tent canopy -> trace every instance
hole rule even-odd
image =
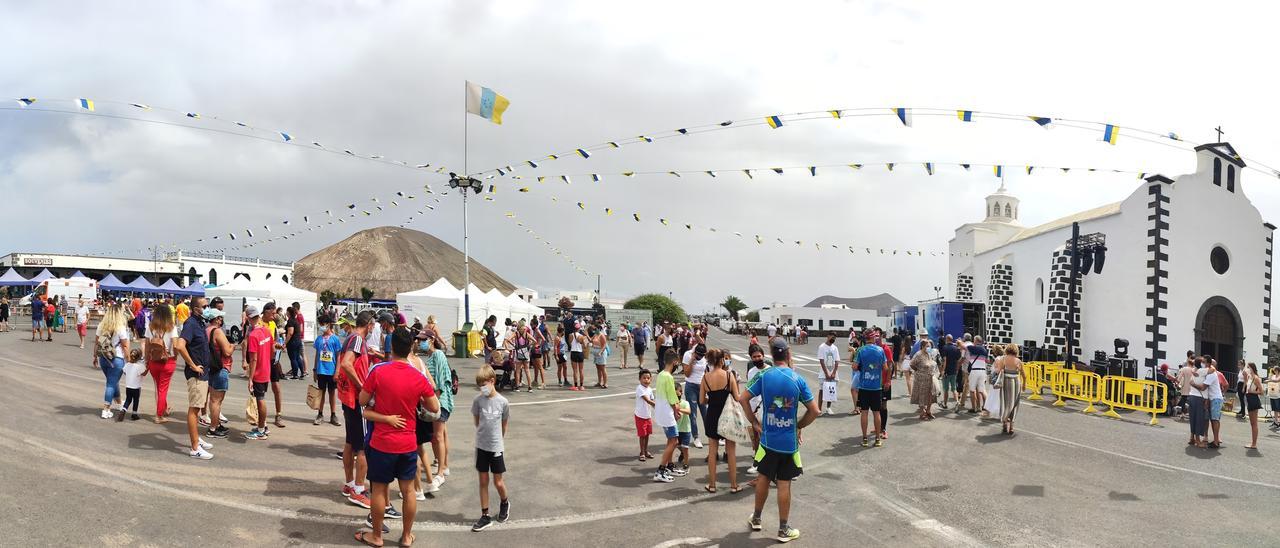
[[[50,272],[46,267],[39,273],[31,279],[32,285],[37,285],[44,280],[56,278]]]
[[[26,286],[35,285],[35,283],[28,280],[16,272],[13,268],[9,268],[3,275],[0,275],[0,286]]]
[[[127,285],[120,281],[113,273],[110,273],[99,282],[99,287],[104,290],[111,291],[126,291],[130,289]]]
[[[147,280],[142,276],[138,276],[135,280],[126,285],[126,290],[145,293],[162,293],[166,291],[161,290]]]
[[[83,278],[87,277],[79,269],[72,274],[69,278]]]

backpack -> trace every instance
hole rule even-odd
[[[451,375],[450,390],[453,395],[457,395],[459,388],[459,377],[458,373],[455,369],[451,369]]]
[[[165,362],[168,358],[168,353],[164,341],[163,334],[156,338],[153,332],[153,337],[149,338],[144,341],[144,359],[148,362]]]
[[[95,340],[95,348],[94,352],[97,357],[111,360],[115,358],[115,345],[112,344],[112,334],[97,334]]]

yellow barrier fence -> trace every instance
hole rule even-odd
[[[468,354],[473,357],[482,352],[484,348],[484,343],[483,334],[479,331],[468,332],[468,342],[467,346]]]
[[[1111,407],[1104,415],[1113,418],[1120,418],[1119,414],[1115,412],[1115,408],[1129,409],[1152,415],[1150,425],[1158,424],[1157,415],[1166,411],[1167,403],[1167,386],[1158,382],[1147,380],[1140,380],[1123,377],[1107,376],[1102,379],[1103,387],[1101,402]]]
[[[1053,371],[1059,369],[1061,364],[1056,362],[1033,361],[1024,363],[1024,367],[1027,380],[1026,387],[1031,393],[1028,400],[1043,400],[1042,393],[1044,387],[1051,387],[1053,379]]]
[[[1093,404],[1101,400],[1101,377],[1094,373],[1074,370],[1058,369],[1053,372],[1052,393],[1059,398],[1053,405],[1058,406],[1065,406],[1065,399],[1074,399],[1084,401],[1090,405],[1082,412],[1091,413],[1096,411]]]

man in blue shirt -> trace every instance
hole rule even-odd
[[[882,378],[885,373],[886,359],[885,353],[880,346],[878,337],[873,336],[872,340],[861,346],[853,357],[853,367],[859,372],[858,389],[856,406],[862,411],[860,420],[862,433],[862,447],[868,447],[868,415],[874,416],[874,424],[877,435],[875,446],[880,447],[884,444],[878,433],[883,430],[881,417],[879,412],[882,404]]]
[[[44,321],[44,301],[37,295],[32,295],[30,308],[32,319],[32,341],[39,339],[43,339]]]
[[[771,341],[771,352],[775,365],[752,377],[747,390],[742,392],[738,400],[755,431],[760,434],[760,443],[754,457],[755,467],[765,479],[755,481],[755,506],[749,525],[753,531],[761,530],[761,514],[768,497],[770,480],[776,483],[778,491],[779,525],[777,540],[784,543],[799,537],[799,530],[788,525],[792,481],[802,473],[801,461],[798,452],[801,430],[815,420],[820,411],[807,384],[791,367],[789,349],[784,339],[776,338]],[[763,425],[753,412],[750,401],[754,397],[761,397]],[[798,417],[798,408],[802,403],[807,410],[803,417]]]

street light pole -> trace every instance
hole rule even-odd
[[[468,209],[468,199],[467,189],[462,189],[463,205],[464,243],[464,323],[470,323],[469,292],[469,256]]]

